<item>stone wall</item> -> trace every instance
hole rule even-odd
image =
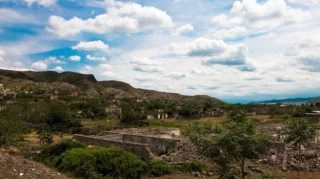
[[[153,156],[149,148],[146,144],[141,144],[129,142],[125,142],[114,140],[110,140],[99,137],[89,136],[82,135],[76,134],[73,137],[73,139],[83,142],[90,143],[90,144],[105,147],[115,146],[118,147],[123,148],[123,149],[136,154],[140,156],[145,160],[150,158]]]
[[[156,153],[157,154],[162,154],[166,152],[170,147],[174,147],[173,144],[180,140],[176,139],[172,139],[162,138],[154,136],[149,136],[134,134],[129,134],[123,133],[120,135],[123,135],[122,140],[124,142],[129,142],[141,144],[146,144],[152,152]],[[106,131],[101,133],[102,137],[110,136],[115,135],[119,135],[118,133],[108,132],[110,131]]]

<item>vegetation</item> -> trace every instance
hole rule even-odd
[[[246,159],[252,159],[257,157],[258,153],[261,149],[263,147],[265,139],[261,138],[254,123],[249,119],[248,119],[244,113],[234,113],[228,115],[225,120],[222,126],[213,126],[207,123],[201,124],[196,123],[189,128],[186,133],[194,143],[200,147],[200,152],[204,155],[210,158],[217,166],[216,173],[222,178],[230,179],[240,175],[242,179],[249,173],[245,169],[245,163]]]
[[[299,159],[298,158],[299,163],[298,174],[298,178],[300,178],[300,172],[301,152],[301,146],[303,146],[307,147],[310,143],[310,141],[314,139],[317,135],[317,130],[315,126],[310,123],[307,119],[301,118],[295,118],[288,120],[284,127],[282,132],[280,133],[285,136],[284,140],[286,143],[293,142],[296,147],[298,147]]]

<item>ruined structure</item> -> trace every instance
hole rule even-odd
[[[106,147],[113,146],[119,147],[136,154],[140,156],[144,159],[154,158],[154,154],[161,155],[168,152],[170,150],[174,150],[176,142],[182,140],[178,136],[180,135],[180,131],[172,131],[166,134],[159,131],[158,135],[151,135],[156,131],[149,131],[148,134],[144,133],[131,133],[127,131],[111,132],[107,131],[103,132],[98,136],[89,136],[77,134],[73,135],[73,139],[83,142],[90,143],[94,145]]]

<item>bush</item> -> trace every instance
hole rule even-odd
[[[266,172],[267,173],[264,173],[259,176],[259,178],[252,178],[255,179],[280,179],[284,178],[280,175],[279,174]]]
[[[40,154],[38,154],[35,158],[36,161],[41,162],[47,165],[52,167],[54,166],[56,161],[60,155],[66,151],[70,150],[74,148],[85,148],[86,146],[87,145],[80,142],[71,140],[65,140],[53,145],[48,147],[42,150]]]
[[[187,162],[183,163],[180,167],[178,167],[179,170],[183,172],[188,172],[195,171],[199,172],[203,170],[204,166],[205,165],[198,161],[193,161],[191,162]]]
[[[161,160],[158,161],[148,161],[148,169],[151,174],[155,176],[161,176],[167,174],[171,174],[173,171],[174,170],[163,161]]]
[[[147,163],[143,161],[136,155],[115,147],[106,148],[98,147],[94,148],[88,148],[84,149],[80,148],[76,148],[65,152],[60,156],[56,163],[56,167],[63,172],[68,172],[72,173],[76,177],[80,177],[85,179],[92,178],[91,173],[100,174],[106,176],[128,178],[140,178],[141,174],[145,172],[147,168]]]

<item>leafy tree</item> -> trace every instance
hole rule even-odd
[[[12,118],[2,117],[4,116],[0,117],[0,147],[5,147],[3,148],[7,149],[10,147],[19,147],[19,142],[23,141],[23,138],[24,134],[28,133],[28,132],[24,126],[18,121],[14,118]]]
[[[186,135],[190,137],[191,141],[195,143],[199,147],[201,154],[202,154],[210,158],[217,166],[217,173],[220,179],[233,179],[238,176],[244,179],[248,173],[245,169],[245,163],[246,159],[250,159],[255,158],[264,146],[265,142],[267,139],[261,136],[257,130],[256,126],[251,120],[246,117],[245,113],[242,112],[240,113],[229,114],[226,118],[222,126],[213,126],[209,123],[200,124],[196,123],[194,124],[187,130]]]
[[[318,135],[316,127],[307,120],[308,119],[302,118],[295,118],[288,120],[285,126],[281,132],[281,134],[285,136],[284,142],[288,143],[290,142],[294,142],[294,145],[298,147],[299,163],[298,174],[298,178],[300,178],[300,172],[301,152],[301,145],[305,146],[309,146],[311,140],[312,140]]]

